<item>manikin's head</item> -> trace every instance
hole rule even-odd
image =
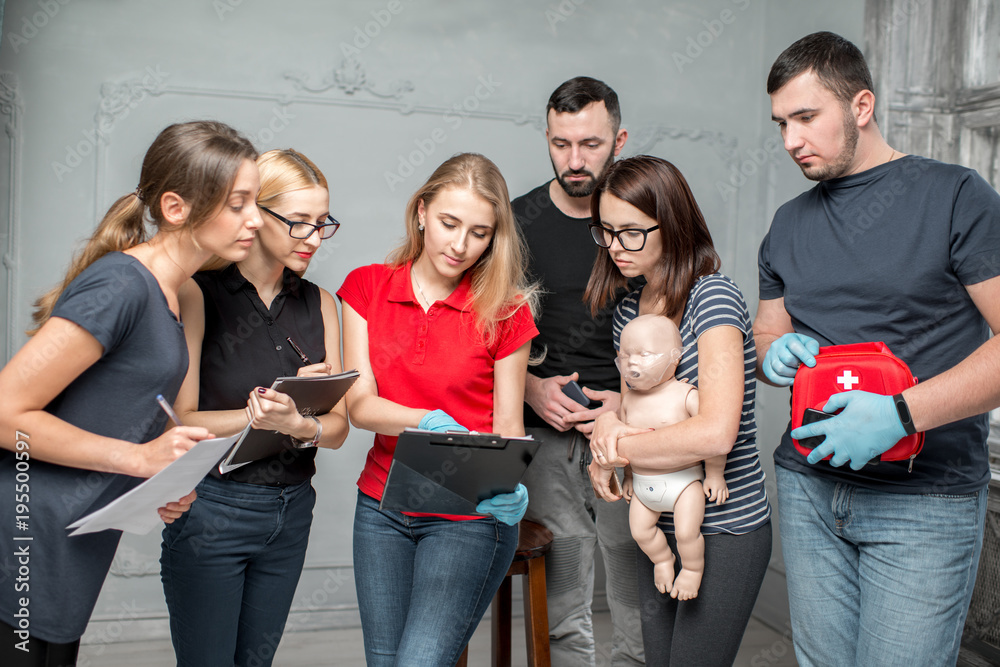
[[[616,361],[616,365],[629,388],[634,391],[648,391],[668,380],[672,379],[682,353],[682,343],[679,331],[674,322],[665,316],[649,314],[637,317],[627,324],[622,331],[620,338],[620,348]]]

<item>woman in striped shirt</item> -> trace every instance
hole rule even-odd
[[[608,485],[614,468],[633,463],[648,468],[671,470],[687,467],[714,456],[726,455],[725,480],[731,495],[723,505],[708,505],[702,526],[705,544],[704,576],[696,599],[680,601],[654,588],[653,564],[641,550],[637,559],[641,616],[647,665],[732,665],[771,556],[770,512],[757,448],[754,412],[756,357],[751,318],[739,287],[719,271],[720,262],[703,216],[683,176],[672,163],[652,156],[637,156],[614,163],[593,195],[591,231],[597,244],[609,250],[597,258],[585,296],[596,313],[628,279],[643,276],[646,285],[625,297],[617,306],[614,318],[614,344],[617,351],[621,329],[633,318],[650,312],[671,318],[681,331],[683,353],[674,376],[699,388],[699,413],[690,419],[651,431],[625,425],[613,411],[598,417],[590,442],[594,458],[590,470],[596,493],[609,502],[621,499]],[[677,551],[671,515],[666,512],[659,522],[673,550]]]

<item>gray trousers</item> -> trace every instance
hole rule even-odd
[[[525,518],[545,525],[554,534],[553,546],[545,561],[552,667],[575,667],[601,665],[644,665],[636,574],[637,546],[630,534],[627,504],[623,501],[608,503],[595,497],[587,470],[590,460],[589,441],[575,429],[564,433],[544,427],[525,430],[542,444],[522,480],[529,491],[529,505]],[[613,636],[610,643],[595,645],[591,609],[594,588],[595,554],[599,545],[604,560],[607,580],[607,598],[613,625]]]

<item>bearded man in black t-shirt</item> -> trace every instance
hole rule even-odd
[[[636,544],[630,536],[626,503],[607,503],[595,498],[587,470],[591,458],[587,437],[598,414],[619,409],[620,376],[613,362],[612,319],[613,305],[593,317],[582,299],[599,248],[590,236],[591,194],[626,142],[627,131],[620,128],[620,112],[616,93],[604,83],[588,77],[577,77],[560,85],[548,100],[546,137],[556,178],[513,201],[513,207],[530,251],[530,272],[545,290],[538,325],[540,334],[533,342],[533,356],[545,355],[540,365],[529,368],[525,390],[525,431],[543,443],[522,482],[528,487],[530,502],[526,517],[547,526],[554,534],[552,549],[545,561],[552,665],[576,667],[595,664],[595,645],[591,617],[596,547],[600,545],[607,575],[607,598],[614,627],[612,665],[644,664],[636,582]],[[576,402],[562,390],[571,382],[578,383],[591,406]]]

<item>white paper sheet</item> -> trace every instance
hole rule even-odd
[[[157,511],[169,502],[175,502],[192,491],[202,479],[236,442],[240,433],[229,437],[202,440],[168,466],[135,488],[98,510],[70,524],[67,528],[74,535],[97,532],[109,529],[115,529],[136,534],[145,534],[163,523]]]

